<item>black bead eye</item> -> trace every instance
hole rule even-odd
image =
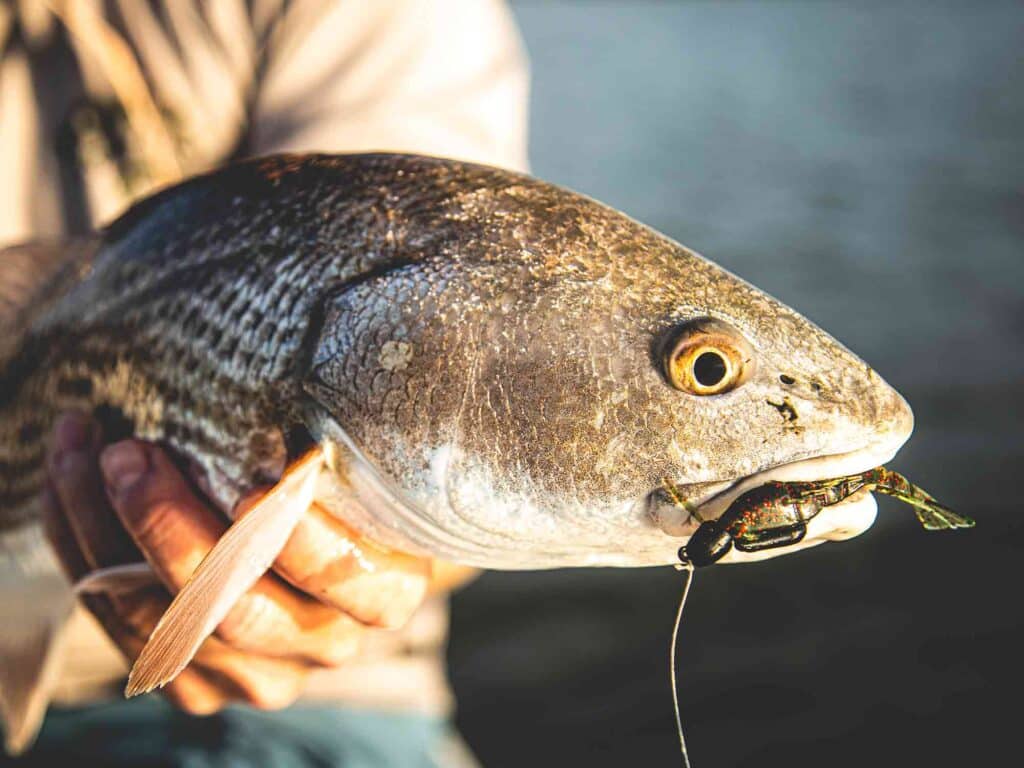
[[[737,386],[745,380],[752,366],[753,352],[749,344],[739,333],[721,321],[708,319],[689,324],[678,331],[665,356],[665,373],[668,380],[675,388],[697,395],[715,395],[724,393]]]

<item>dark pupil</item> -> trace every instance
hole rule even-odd
[[[718,384],[726,377],[726,362],[719,354],[711,352],[704,352],[697,357],[693,365],[693,373],[696,380],[701,386],[712,387]]]

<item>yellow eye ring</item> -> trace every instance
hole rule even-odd
[[[749,343],[722,322],[708,320],[682,329],[673,344],[669,346],[665,358],[665,370],[668,381],[677,389],[699,396],[708,396],[722,394],[729,391],[745,381],[749,374],[753,356]]]

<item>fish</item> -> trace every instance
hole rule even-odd
[[[861,473],[890,461],[913,431],[909,404],[866,363],[800,314],[677,242],[586,196],[515,172],[440,158],[379,153],[347,155],[281,155],[242,162],[162,190],[93,235],[74,242],[19,246],[0,254],[0,609],[19,604],[32,581],[61,596],[56,565],[38,528],[47,434],[59,411],[75,408],[95,414],[109,439],[128,436],[159,442],[186,458],[209,499],[228,516],[248,489],[278,482],[255,523],[236,522],[192,578],[222,597],[195,600],[190,582],[180,594],[149,642],[166,652],[132,671],[142,690],[167,681],[233,595],[246,591],[252,577],[231,572],[229,553],[256,546],[261,569],[272,561],[296,523],[283,499],[307,497],[383,548],[493,569],[667,565],[700,521],[719,517],[741,494],[769,482],[810,482]],[[47,675],[71,597],[36,604],[0,633],[0,704],[10,749],[24,749],[45,710]],[[800,547],[853,534],[870,524],[876,507],[866,492],[831,506],[811,521]],[[173,640],[189,621],[204,629]]]

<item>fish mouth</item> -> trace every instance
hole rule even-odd
[[[731,482],[718,483],[706,488],[698,500],[680,504],[661,504],[652,509],[652,515],[657,526],[669,536],[689,537],[703,521],[715,519],[722,515],[738,497],[750,490],[770,482],[820,482],[864,472],[890,462],[905,440],[897,442],[873,443],[856,450],[803,459],[778,465]],[[839,540],[857,535],[872,524],[877,510],[873,496],[866,488],[827,508],[826,512],[810,521],[804,547],[826,540]],[[738,553],[733,559],[758,559],[766,555],[762,553],[750,556]]]

